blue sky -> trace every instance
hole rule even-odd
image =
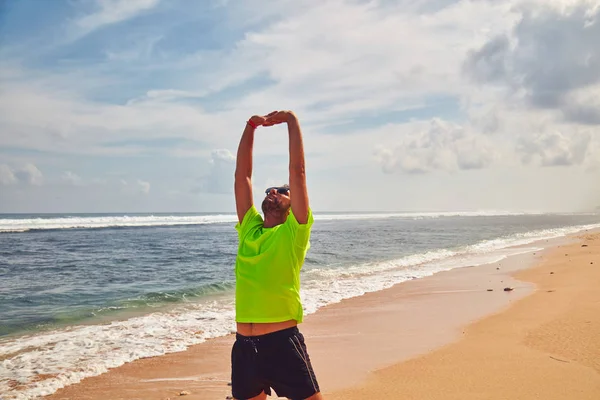
[[[249,116],[286,108],[297,112],[304,130],[311,204],[315,210],[349,211],[442,210],[585,210],[600,204],[598,184],[600,165],[600,83],[599,6],[590,0],[514,0],[503,2],[443,0],[399,1],[280,1],[90,0],[5,0],[0,7],[0,212],[234,211],[232,177],[240,134]],[[256,132],[254,182],[257,203],[265,186],[287,181],[287,140],[284,127],[273,127]]]

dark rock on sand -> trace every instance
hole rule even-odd
[[[512,291],[515,289],[511,287],[506,287],[505,286],[504,291]]]

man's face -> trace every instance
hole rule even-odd
[[[283,190],[280,188],[275,187],[267,190],[266,196],[262,203],[262,210],[265,215],[269,214],[276,215],[286,215],[289,210],[291,206],[290,191]]]

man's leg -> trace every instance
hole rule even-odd
[[[303,336],[296,327],[275,333],[261,341],[261,347],[264,352],[264,376],[266,384],[274,389],[278,396],[285,397],[295,400],[314,399],[318,400],[322,399],[319,388],[304,341]]]
[[[257,355],[256,348],[252,338],[247,337],[237,334],[232,348],[231,361],[231,371],[232,395],[235,399],[242,400],[252,399],[262,400],[266,399],[267,393],[270,394],[270,389],[265,386],[259,374]]]

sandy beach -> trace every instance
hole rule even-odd
[[[376,398],[415,399],[600,399],[600,291],[600,233],[584,233],[565,239],[528,245],[523,254],[506,259],[499,263],[457,269],[400,284],[386,290],[365,295],[328,306],[309,316],[301,326],[321,388],[327,399],[353,399]],[[225,399],[229,394],[229,360],[233,334],[194,346],[183,352],[139,360],[60,390],[46,399],[174,399],[184,392],[187,399]]]
[[[408,399],[558,399],[580,400],[600,398],[600,293],[597,288],[600,283],[600,233],[580,235],[577,243],[552,249],[536,267],[514,274],[519,280],[536,283],[537,289],[535,293],[517,302],[507,310],[479,321],[466,328],[464,338],[458,342],[421,357],[378,371],[370,376],[366,384],[332,394],[329,399],[354,399],[375,398]]]

